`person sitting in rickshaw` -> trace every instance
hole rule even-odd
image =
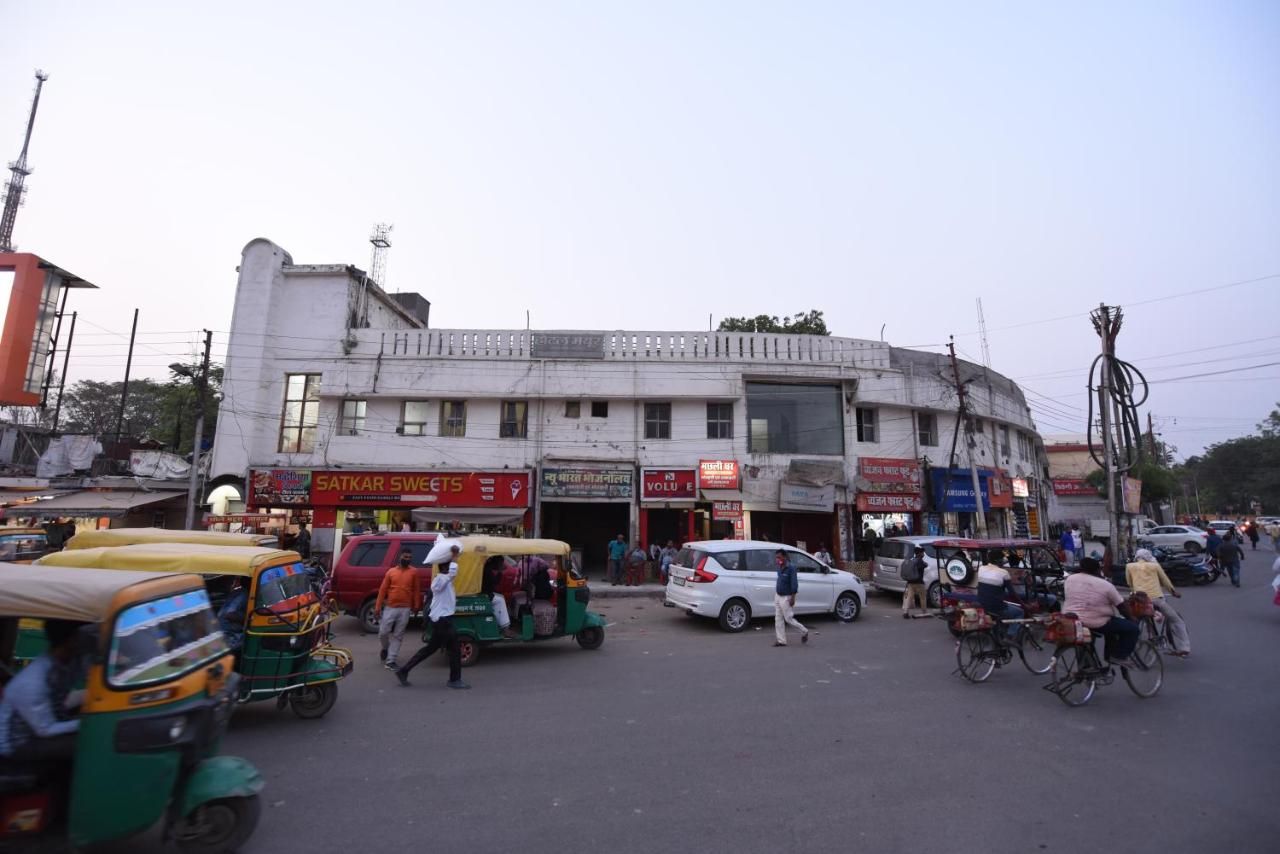
[[[241,579],[237,577],[233,580],[231,588],[217,615],[219,626],[231,651],[238,653],[243,644],[248,604],[248,593]]]
[[[1004,555],[1003,551],[993,549],[987,552],[987,562],[980,566],[977,575],[977,590],[979,603],[990,615],[1008,621],[1022,618],[1024,613],[1022,608],[1006,601],[1006,598],[1016,598],[1009,571],[1003,567]],[[1010,637],[1016,635],[1018,627],[1017,623],[1011,623],[1006,627]]]
[[[75,716],[79,703],[74,687],[82,678],[79,653],[79,631],[81,623],[53,619],[45,621],[44,631],[48,649],[20,671],[6,686],[0,705],[0,757],[22,760],[69,760],[74,757],[79,721]]]
[[[511,627],[511,622],[505,597],[501,591],[501,587],[506,567],[506,559],[500,555],[495,555],[485,561],[482,572],[482,594],[490,598],[495,618],[503,636],[510,639],[518,636]]]

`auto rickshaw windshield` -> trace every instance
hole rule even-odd
[[[134,605],[123,610],[115,622],[106,670],[108,683],[114,686],[133,688],[153,682],[170,680],[226,654],[228,648],[210,606],[208,594],[203,590],[193,590]]]
[[[48,548],[47,538],[44,534],[30,533],[0,535],[0,560],[5,562],[22,560],[42,556]]]
[[[311,578],[301,561],[287,565],[271,567],[263,571],[259,577],[256,607],[270,607],[289,599],[309,593],[311,589]]]

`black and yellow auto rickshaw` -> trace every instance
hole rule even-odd
[[[602,615],[586,610],[591,596],[586,580],[570,563],[570,546],[561,540],[527,539],[489,536],[465,536],[454,539],[439,540],[428,558],[445,553],[450,544],[458,544],[461,550],[457,559],[459,570],[455,583],[457,602],[454,624],[460,639],[462,664],[467,667],[477,661],[482,646],[534,642],[573,637],[583,649],[597,649],[603,644],[607,622]],[[491,597],[482,593],[485,564],[496,559],[503,562],[503,571],[509,581],[504,590],[512,620],[513,637],[504,637],[494,615]],[[428,621],[423,638],[430,638],[430,625]],[[542,568],[539,559],[548,565]]]
[[[227,599],[233,579],[243,579],[249,605],[244,609],[243,644],[237,652],[236,671],[241,677],[239,699],[243,702],[275,699],[281,709],[287,704],[299,718],[320,718],[332,708],[338,695],[338,682],[353,670],[353,657],[348,650],[330,644],[330,627],[338,615],[320,604],[300,555],[294,552],[252,547],[159,542],[115,547],[65,550],[42,558],[38,565],[161,572],[191,572],[205,577],[216,609]]]
[[[45,619],[84,623],[78,634],[82,649],[84,699],[80,703],[73,761],[0,758],[0,851],[49,851],[49,845],[63,839],[76,849],[136,835],[163,821],[166,835],[186,851],[233,852],[252,834],[260,812],[261,774],[245,759],[218,755],[218,746],[234,707],[239,681],[200,576],[0,564],[0,680],[7,684],[25,662],[14,650],[20,620],[42,636]]]
[[[0,527],[0,562],[29,563],[51,552],[47,533],[43,528],[21,527]]]

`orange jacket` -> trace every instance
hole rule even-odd
[[[422,602],[421,580],[417,570],[412,567],[406,568],[395,566],[388,570],[380,587],[375,607],[379,612],[384,606],[393,607],[408,607],[414,610],[420,609]]]

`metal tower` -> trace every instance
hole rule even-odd
[[[982,300],[979,296],[976,301],[980,336],[981,338],[981,350],[984,366],[989,369],[991,361],[988,340],[987,330],[983,308]]]
[[[0,216],[0,252],[13,252],[15,247],[11,241],[18,208],[22,203],[25,192],[25,178],[33,171],[27,167],[27,157],[43,83],[48,79],[48,74],[40,70],[35,70],[35,76],[37,83],[21,152],[17,160],[10,163],[9,168],[12,176],[7,184],[3,212]]]
[[[391,245],[390,234],[394,226],[388,224],[380,223],[375,225],[369,240],[373,248],[371,261],[370,278],[385,291],[387,287],[386,275],[388,251]]]

